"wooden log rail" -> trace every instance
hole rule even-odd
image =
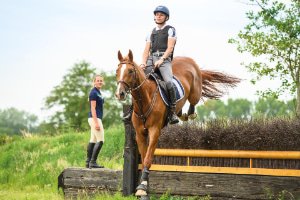
[[[155,156],[165,156],[182,157],[186,157],[187,161],[185,166],[179,165],[166,165],[154,164],[151,166],[151,170],[156,171],[172,171],[191,172],[214,173],[219,173],[242,174],[262,175],[281,176],[293,176],[300,177],[300,169],[278,169],[256,168],[253,167],[253,159],[281,159],[300,160],[300,151],[257,151],[235,150],[203,150],[181,149],[155,149]],[[249,168],[241,167],[224,167],[202,166],[190,166],[190,160],[194,157],[217,158],[242,158],[249,159]]]

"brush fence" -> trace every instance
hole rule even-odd
[[[286,199],[300,199],[300,151],[245,151],[223,150],[205,150],[183,149],[156,149],[153,163],[150,169],[149,182],[151,195],[160,195],[168,192],[173,195],[184,196],[202,196],[209,195],[214,199],[226,200],[227,199],[254,199],[252,200],[276,198],[283,194]],[[141,170],[140,160],[135,139],[135,132],[131,123],[125,123],[125,138],[123,180],[123,195],[129,195],[134,194],[140,176]]]

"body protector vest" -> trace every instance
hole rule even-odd
[[[161,52],[165,52],[167,48],[168,44],[168,32],[170,28],[174,28],[173,27],[168,25],[163,28],[165,29],[160,30],[156,30],[156,28],[153,29],[151,36],[151,53],[157,52],[157,51]],[[174,50],[173,50],[172,54],[170,55],[172,59],[173,58],[173,54]]]

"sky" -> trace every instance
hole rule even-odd
[[[0,13],[0,110],[12,107],[34,114],[43,119],[50,114],[43,108],[45,99],[50,93],[53,88],[61,83],[63,77],[74,64],[84,60],[90,63],[93,67],[97,68],[97,72],[105,71],[109,72],[115,71],[118,63],[117,55],[118,49],[125,55],[131,48],[136,62],[140,64],[146,36],[155,25],[153,18],[153,11],[157,5],[166,5],[170,11],[170,19],[167,23],[174,26],[177,32],[177,41],[175,49],[175,56],[187,56],[193,58],[201,68],[208,70],[216,70],[240,77],[244,80],[235,89],[230,89],[228,94],[222,98],[246,98],[250,100],[258,99],[254,92],[267,84],[253,86],[249,81],[253,76],[240,64],[249,60],[249,55],[240,54],[237,50],[235,45],[227,43],[229,38],[235,38],[240,30],[247,24],[246,11],[253,9],[242,0],[151,0],[144,1],[138,0],[42,0],[11,0],[1,2]]]

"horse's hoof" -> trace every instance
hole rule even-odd
[[[188,115],[185,113],[183,114],[179,117],[181,121],[187,121],[188,119]]]
[[[194,114],[191,114],[187,117],[191,120],[195,120],[193,119],[197,118],[197,113],[192,113]]]
[[[147,196],[147,192],[143,190],[137,190],[135,194],[135,196],[142,196],[140,197],[144,196]]]

